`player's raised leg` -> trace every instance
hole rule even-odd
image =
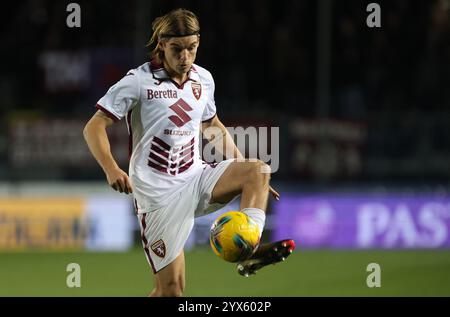
[[[212,202],[227,203],[237,195],[241,193],[241,211],[245,213],[256,222],[262,235],[265,219],[265,212],[269,193],[270,167],[266,164],[259,160],[255,162],[246,161],[244,162],[234,162],[228,167],[214,187],[212,194]],[[247,276],[251,274],[255,274],[257,270],[269,264],[274,264],[285,260],[291,254],[295,247],[294,240],[282,240],[276,242],[260,245],[253,255],[248,259],[243,259],[238,265],[238,272],[242,275]]]
[[[254,161],[238,161],[232,162],[222,175],[216,184],[212,193],[211,202],[216,203],[227,203],[237,195],[241,194],[241,201],[240,206],[241,210],[248,208],[257,208],[265,212],[267,204],[269,190],[270,172],[265,172],[270,170],[269,166],[260,160]]]
[[[224,204],[227,203],[237,195],[241,193],[241,199],[240,208],[242,212],[246,214],[255,222],[259,229],[261,237],[265,222],[265,213],[269,194],[270,166],[259,160],[253,161],[238,161],[232,162],[218,180],[212,192],[211,200],[214,204],[216,202]]]
[[[182,251],[180,255],[172,262],[168,265],[155,274],[155,286],[154,290],[150,293],[149,297],[178,297],[182,296],[184,291],[185,285],[185,263],[184,252]]]

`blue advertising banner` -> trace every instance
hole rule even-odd
[[[281,200],[274,205],[274,239],[293,238],[301,248],[446,248],[450,247],[450,196],[393,194],[377,195],[345,193],[347,194],[318,194],[305,196],[297,195],[293,196],[283,195]]]

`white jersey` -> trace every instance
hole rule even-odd
[[[171,199],[171,193],[180,188],[203,167],[199,151],[200,123],[214,117],[216,112],[214,97],[214,82],[211,74],[205,69],[194,64],[188,74],[188,79],[181,86],[169,78],[165,69],[153,60],[129,71],[124,77],[109,89],[105,96],[99,100],[96,107],[104,112],[116,122],[126,116],[130,139],[130,155],[129,174],[133,187],[134,195],[137,200],[139,213],[151,211],[159,208]]]

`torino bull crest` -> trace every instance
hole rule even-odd
[[[200,83],[197,82],[193,82],[191,85],[193,93],[193,94],[197,100],[199,100],[201,96],[202,91],[202,87]]]

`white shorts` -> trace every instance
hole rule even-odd
[[[156,273],[169,264],[181,253],[192,229],[194,224],[194,218],[202,216],[222,208],[226,204],[210,204],[211,195],[215,185],[223,173],[234,159],[230,159],[221,162],[215,165],[205,164],[203,169],[199,169],[198,173],[191,179],[179,190],[175,193],[175,197],[169,201],[167,205],[151,212],[137,214],[139,220],[141,231],[141,236],[147,259],[152,268],[154,273]]]

